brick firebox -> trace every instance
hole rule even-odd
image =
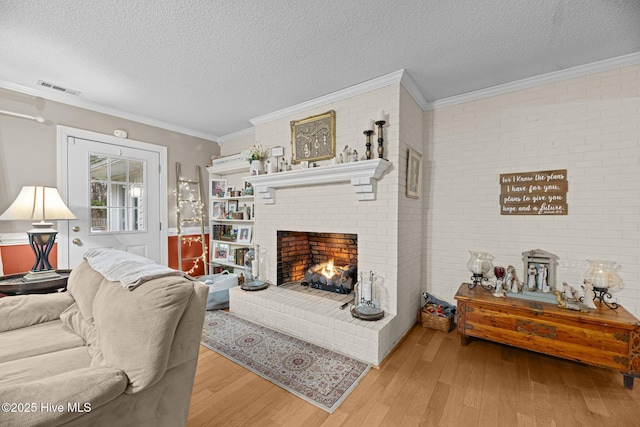
[[[304,232],[294,231],[277,231],[277,285],[304,279],[304,275],[307,269],[313,265],[327,262],[333,259],[335,264],[341,266],[358,266],[357,234],[337,233]]]

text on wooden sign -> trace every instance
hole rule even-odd
[[[501,215],[567,215],[568,211],[566,197],[568,189],[567,169],[558,170],[500,174],[500,184],[501,190],[500,197]]]

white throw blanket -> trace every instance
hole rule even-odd
[[[101,274],[109,281],[119,281],[125,289],[132,290],[143,283],[156,278],[170,276],[181,276],[191,279],[186,273],[158,264],[151,260],[143,257],[119,250],[108,248],[100,248],[87,251],[83,256],[92,268]]]

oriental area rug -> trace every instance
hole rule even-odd
[[[224,311],[207,311],[201,340],[203,345],[301,398],[330,413],[334,412],[340,404],[356,386],[369,369],[370,365],[248,321]]]

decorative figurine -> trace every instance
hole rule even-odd
[[[536,289],[536,277],[538,273],[538,271],[534,264],[530,264],[527,271],[528,271],[527,290],[530,291],[535,291]]]
[[[547,279],[548,271],[547,267],[543,264],[541,264],[539,272],[538,270],[537,282],[537,286],[538,290],[543,291],[541,292],[547,293],[551,291],[551,289],[548,284]]]
[[[553,295],[554,294],[559,307],[583,312],[588,312],[589,308],[584,304],[578,301],[571,301],[563,297],[563,292],[557,289],[553,291]]]
[[[495,291],[493,292],[493,296],[498,297],[504,297],[506,296],[506,292],[504,289],[504,282],[502,278],[500,278],[496,280],[495,287]]]
[[[493,295],[496,297],[506,297],[506,291],[504,288],[504,277],[506,272],[504,268],[499,266],[494,266],[494,274],[496,278],[496,282],[494,288],[495,289]]]
[[[351,153],[350,162],[357,162],[358,160],[358,154],[356,150],[354,149]]]
[[[345,145],[345,146],[342,153],[342,157],[343,163],[348,163],[350,160],[350,155],[351,151],[349,149],[348,145]]]
[[[584,287],[584,292],[583,301],[586,306],[593,309],[597,308],[593,300],[593,288],[592,284],[588,281],[587,282],[585,279],[583,289]]]
[[[522,290],[522,285],[519,280],[516,273],[515,267],[510,264],[507,268],[505,283],[506,288],[512,293],[518,293]]]

